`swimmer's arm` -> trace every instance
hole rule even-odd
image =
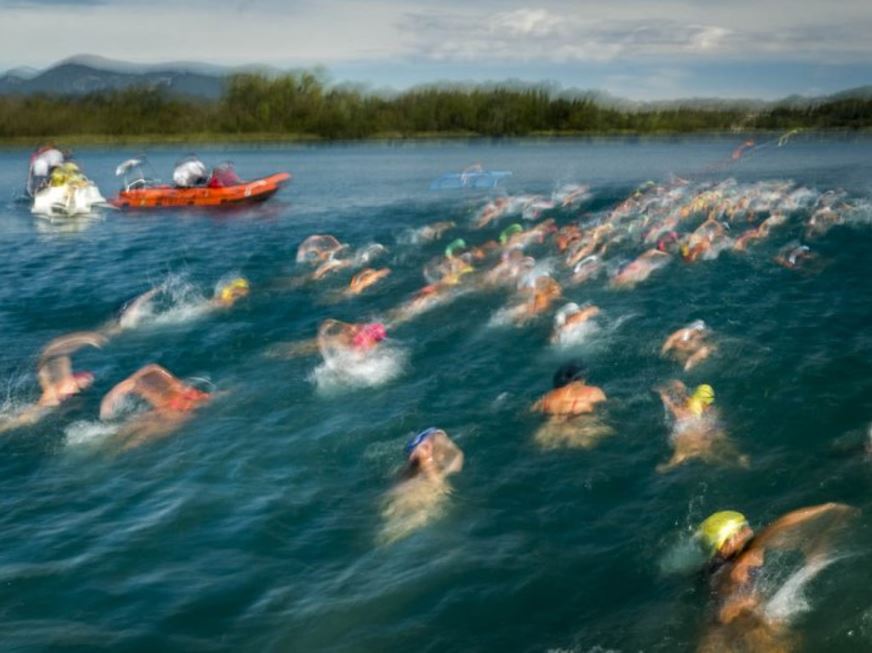
[[[49,407],[36,404],[31,404],[16,415],[0,421],[0,433],[22,427],[31,425],[36,423],[42,419],[50,409]]]
[[[753,548],[776,548],[789,546],[790,542],[779,539],[798,526],[828,513],[840,516],[845,519],[859,512],[856,508],[840,503],[830,502],[793,511],[781,517],[764,529],[752,542]]]
[[[666,354],[669,350],[673,348],[675,342],[682,338],[687,329],[680,329],[669,336],[662,346],[661,350],[661,354]]]
[[[673,389],[668,387],[661,386],[654,389],[658,394],[667,410],[669,410],[674,416],[682,409],[683,404],[675,401],[672,395]]]
[[[125,397],[133,391],[136,383],[135,379],[129,378],[119,383],[110,390],[104,397],[100,404],[99,416],[101,420],[105,420],[110,419],[115,413],[118,406]]]
[[[68,356],[85,346],[91,346],[97,348],[101,348],[107,341],[104,335],[95,331],[82,331],[65,335],[52,340],[42,351],[40,355],[40,365],[44,364],[47,360],[55,357]]]
[[[742,592],[737,592],[724,602],[718,612],[718,621],[723,624],[728,624],[745,613],[750,612],[754,612],[760,604],[760,596],[755,592],[746,593]]]
[[[712,353],[712,349],[709,347],[704,345],[688,358],[684,366],[684,370],[688,371],[693,368],[696,364],[700,363]]]
[[[273,347],[268,351],[267,355],[273,357],[293,358],[293,357],[313,355],[318,353],[319,349],[318,339],[314,338],[310,339],[286,343],[281,343]]]
[[[464,461],[464,455],[462,451],[455,446],[454,449],[454,455],[451,460],[444,469],[443,474],[446,476],[451,474],[458,473],[462,470]]]
[[[156,287],[143,293],[130,302],[123,310],[118,320],[119,324],[126,319],[130,319],[141,311],[143,307],[151,301],[162,289],[162,287]]]

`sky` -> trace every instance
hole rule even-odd
[[[554,82],[566,88],[602,91],[621,98],[651,100],[702,97],[777,99],[789,95],[820,95],[872,83],[872,2],[868,0],[686,0],[539,1],[447,0],[440,1],[358,0],[0,0],[0,70],[23,66],[43,68],[72,55],[88,54],[141,63],[192,61],[228,65],[264,64],[284,69],[322,65],[332,81],[365,83],[375,88],[403,89],[418,84],[445,81],[480,82],[516,79],[528,82]]]

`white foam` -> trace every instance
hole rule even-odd
[[[93,421],[81,420],[73,423],[66,427],[65,432],[65,441],[68,446],[86,446],[100,444],[107,440],[118,432],[119,424],[100,421]]]
[[[398,347],[390,345],[380,345],[377,350],[363,354],[351,351],[335,354],[314,369],[310,377],[321,393],[330,394],[349,388],[376,387],[384,384],[399,376],[404,371],[408,356],[406,351]]]
[[[805,594],[805,590],[808,584],[812,580],[824,569],[834,562],[837,558],[826,558],[820,557],[814,559],[791,575],[767,602],[764,608],[764,612],[768,619],[775,621],[788,622],[797,615],[809,610],[810,604]]]

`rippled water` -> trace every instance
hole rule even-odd
[[[804,137],[720,167],[739,139],[469,142],[212,149],[199,152],[209,164],[231,158],[246,179],[286,169],[296,177],[269,203],[231,212],[105,213],[75,229],[33,218],[13,197],[24,180],[27,151],[0,152],[0,308],[0,371],[7,411],[38,396],[34,368],[39,349],[54,336],[104,325],[129,299],[162,282],[173,287],[171,311],[115,338],[103,350],[83,350],[74,361],[97,376],[93,387],[36,426],[6,433],[0,441],[0,635],[4,650],[275,651],[677,651],[694,649],[709,618],[708,585],[696,574],[665,572],[695,524],[715,509],[738,508],[758,527],[791,509],[828,500],[862,507],[828,567],[792,597],[780,596],[777,609],[790,614],[803,651],[872,651],[872,561],[869,554],[872,463],[864,450],[872,415],[872,211],[872,140]],[[743,255],[725,253],[713,261],[672,264],[632,291],[613,291],[604,279],[565,289],[567,300],[595,302],[603,311],[600,329],[569,353],[550,346],[551,315],[521,328],[494,324],[493,316],[508,302],[508,291],[471,292],[390,332],[399,368],[374,384],[326,384],[317,372],[319,357],[274,357],[276,345],[311,337],[325,317],[358,322],[387,313],[425,283],[420,269],[456,236],[475,244],[496,236],[509,220],[480,232],[468,226],[486,195],[426,190],[435,177],[478,161],[493,169],[513,171],[507,192],[548,194],[567,182],[590,184],[592,197],[577,207],[547,212],[561,224],[606,214],[646,180],[666,181],[671,172],[697,183],[735,178],[738,185],[785,179],[815,195],[840,188],[860,210],[812,244],[823,265],[807,274],[786,270],[771,261],[780,246],[801,235],[807,209],[794,211],[788,225]],[[205,378],[225,393],[167,438],[122,452],[97,416],[101,395],[148,361],[157,362],[184,378]],[[379,544],[381,500],[394,484],[408,436],[431,424],[445,428],[467,456],[443,516],[390,546]],[[654,469],[671,455],[663,409],[651,387],[670,378],[713,384],[729,435],[751,461],[749,470],[692,463],[664,476]],[[616,433],[591,450],[539,450],[532,438],[542,419],[528,412],[568,353],[582,357],[609,398],[604,416]],[[319,284],[293,287],[296,248],[306,235],[329,232],[355,247],[381,242],[393,274],[359,298],[337,302],[335,295],[351,275],[342,273]],[[688,374],[657,354],[665,335],[699,317],[717,333],[719,354]],[[220,279],[241,273],[252,281],[252,295],[227,312],[202,312],[196,307]],[[137,152],[84,148],[76,154],[88,174],[110,194],[115,164]],[[439,243],[410,244],[406,231],[439,220],[459,223]],[[182,150],[154,149],[149,159],[165,175]],[[550,244],[529,250],[541,262],[554,253]],[[554,275],[562,281],[567,273],[554,258]],[[617,251],[616,262],[642,249]]]

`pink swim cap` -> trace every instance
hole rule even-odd
[[[364,348],[369,347],[385,339],[387,334],[384,324],[379,322],[364,324],[353,339],[353,345],[358,348]]]
[[[86,371],[81,371],[79,372],[74,372],[72,375],[73,379],[80,388],[89,386],[93,383],[94,379],[94,375],[90,372]]]

